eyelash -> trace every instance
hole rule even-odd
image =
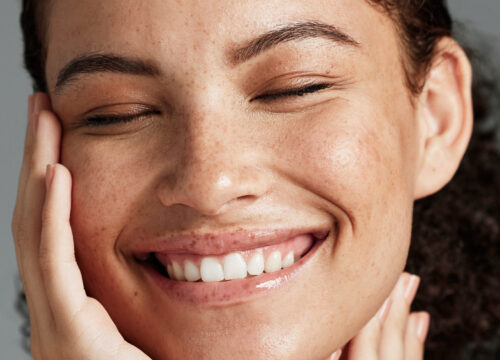
[[[298,96],[296,97],[301,97],[305,95],[317,92],[321,90],[328,89],[334,85],[328,84],[318,84],[308,85],[300,88],[282,91],[280,92],[271,93],[260,95],[252,99],[251,101],[260,100],[266,101],[270,101],[282,98],[289,97]]]
[[[259,95],[249,101],[253,102],[257,100],[265,101],[265,102],[292,97],[300,97],[320,91],[334,86],[330,84],[314,84],[296,89],[287,90],[280,92]],[[98,115],[90,117],[84,120],[87,125],[94,126],[103,126],[118,123],[126,123],[135,120],[153,115],[158,115],[162,112],[154,110],[156,111],[149,111],[137,114],[125,115]]]
[[[126,115],[98,115],[87,118],[84,120],[86,125],[95,126],[104,126],[113,124],[118,123],[125,123],[142,118],[149,117],[147,116],[158,115],[162,113],[159,111],[148,111],[136,114]]]

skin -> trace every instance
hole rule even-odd
[[[410,238],[413,200],[439,190],[454,175],[471,133],[470,66],[460,47],[450,39],[443,39],[423,92],[413,100],[405,87],[397,32],[390,18],[361,0],[288,2],[244,1],[233,2],[157,1],[53,1],[48,15],[46,72],[51,102],[38,95],[30,121],[38,124],[28,131],[27,146],[13,226],[21,272],[27,290],[30,314],[37,312],[39,359],[64,342],[69,352],[99,350],[98,344],[105,344],[116,358],[140,358],[134,345],[155,359],[324,359],[352,339],[349,352],[350,359],[421,359],[427,314],[407,314],[416,289],[416,279],[403,276],[399,287],[395,285],[405,264]],[[142,240],[178,232],[217,233],[245,229],[298,227],[326,224],[332,232],[316,260],[288,287],[245,303],[196,307],[171,300],[146,280],[130,249]],[[283,24],[312,19],[337,26],[357,41],[359,46],[340,45],[321,38],[286,42],[236,66],[227,61],[227,53],[239,44]],[[108,73],[80,75],[61,90],[55,91],[58,72],[72,59],[90,51],[130,55],[155,63],[160,71],[155,77]],[[98,126],[81,125],[84,116],[110,113],[125,115],[137,110],[138,103],[157,110],[158,114],[126,123]],[[262,101],[256,96],[294,87],[307,79],[334,86],[308,95]],[[43,220],[33,223],[28,234],[20,228],[32,212],[42,212],[44,164],[61,162],[49,170]],[[24,254],[40,259],[40,271],[23,261]],[[51,329],[52,341],[42,341],[44,325]],[[42,271],[44,288],[29,274]],[[388,296],[392,305],[374,316]],[[28,244],[42,233],[39,250]],[[95,343],[88,339],[93,332],[103,334]],[[30,194],[36,194],[34,205],[26,205]],[[60,261],[68,266],[67,275]]]

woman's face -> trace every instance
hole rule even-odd
[[[213,1],[53,0],[49,10],[47,77],[54,109],[64,128],[61,159],[73,175],[72,221],[77,253],[87,292],[105,306],[124,337],[156,359],[322,359],[347,342],[376,312],[390,292],[404,266],[409,243],[417,161],[418,132],[415,114],[404,81],[397,36],[390,19],[363,0],[271,1]],[[199,266],[209,254],[222,263],[226,254],[240,251],[246,260],[260,251],[268,258],[272,249],[284,255],[295,250],[296,263],[292,267],[240,280],[195,283],[170,279],[159,273],[167,264],[192,262]]]

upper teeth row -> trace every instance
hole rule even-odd
[[[264,271],[267,273],[274,272],[293,265],[295,260],[293,251],[289,251],[283,259],[281,252],[277,250],[270,253],[265,260],[262,253],[258,252],[252,255],[247,263],[241,253],[236,252],[226,255],[222,265],[215,257],[206,257],[202,259],[200,268],[191,261],[185,260],[183,268],[178,262],[174,261],[167,265],[167,271],[170,278],[180,281],[187,281],[194,282],[201,279],[204,282],[215,282],[225,280],[242,279],[247,277],[247,274],[252,275],[261,275]]]

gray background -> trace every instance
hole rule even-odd
[[[0,139],[0,287],[0,359],[24,360],[31,358],[21,350],[19,329],[22,323],[19,315],[15,312],[14,305],[17,289],[16,285],[17,271],[15,252],[10,229],[11,213],[15,203],[18,174],[21,165],[26,117],[26,99],[30,91],[30,81],[22,66],[22,44],[18,21],[21,0],[1,0],[0,7],[0,107],[1,114]],[[455,18],[491,36],[487,37],[500,55],[500,44],[500,0],[450,0],[449,3]]]

